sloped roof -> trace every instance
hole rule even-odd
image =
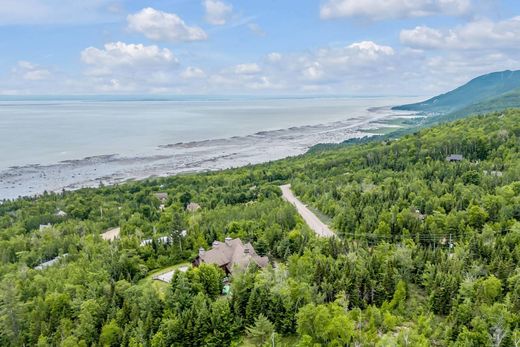
[[[198,203],[192,202],[191,202],[187,205],[186,209],[190,212],[194,212],[200,209],[201,207]]]
[[[168,193],[162,192],[156,192],[158,193],[154,193],[154,195],[157,199],[161,200],[161,201],[169,199],[168,198]]]
[[[163,236],[156,239],[157,243],[164,244],[172,243],[173,242],[173,238],[169,236]],[[152,244],[153,243],[153,239],[146,239],[142,241],[141,241],[140,245],[141,247]]]
[[[453,154],[449,155],[446,159],[446,160],[451,161],[462,161],[463,159],[463,155],[459,154]]]
[[[205,263],[211,264],[215,264],[219,266],[225,266],[230,273],[233,269],[235,267],[243,268],[248,266],[252,262],[256,264],[260,267],[265,267],[268,263],[268,258],[259,256],[254,249],[250,242],[244,245],[240,238],[229,240],[224,241],[226,242],[214,242],[212,249],[204,252],[199,255],[200,260]]]
[[[48,261],[42,263],[34,268],[36,270],[43,270],[55,264],[61,260],[61,259],[66,257],[68,256],[68,252],[64,254],[56,257]]]

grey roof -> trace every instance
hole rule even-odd
[[[164,236],[156,239],[157,242],[163,244],[165,244],[173,242],[173,241],[172,237],[168,236]],[[145,239],[147,240],[143,240],[140,244],[140,246],[144,246],[147,245],[152,244],[153,240],[154,239]]]
[[[462,161],[463,159],[463,155],[459,154],[453,154],[449,155],[446,159],[448,161]]]
[[[40,224],[39,226],[39,230],[41,231],[52,227],[52,224],[50,223],[46,224]]]
[[[67,215],[67,213],[61,210],[58,210],[55,215],[59,217],[66,217]]]
[[[228,239],[224,242],[214,242],[212,249],[201,253],[199,256],[200,261],[209,264],[215,264],[219,266],[224,267],[231,273],[235,267],[242,268],[247,267],[250,263],[254,263],[261,267],[265,267],[268,263],[268,258],[259,256],[254,249],[250,242],[244,245],[240,238]]]
[[[42,263],[34,268],[36,270],[42,270],[49,267],[53,265],[63,258],[67,257],[69,255],[67,254],[68,253],[64,254],[48,261]]]

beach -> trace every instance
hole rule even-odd
[[[44,116],[54,129],[35,141],[32,149],[22,134],[17,138],[12,133],[17,120],[9,119],[9,110],[15,110],[22,122],[16,129],[24,126],[24,115],[29,114],[37,107],[41,110],[40,101],[31,103],[29,107],[6,101],[0,102],[0,133],[3,137],[0,173],[0,200],[40,194],[45,191],[53,192],[120,183],[125,181],[193,172],[217,170],[265,162],[302,154],[317,143],[338,143],[351,138],[362,137],[377,133],[377,129],[386,121],[401,117],[410,117],[409,113],[392,111],[389,106],[399,103],[404,98],[365,98],[361,99],[246,100],[218,101],[170,101],[136,102],[95,101],[91,104],[74,102],[45,102]],[[81,132],[70,137],[59,138],[63,131],[74,131],[77,126],[82,127]],[[87,112],[99,112],[92,118],[79,118],[86,104]],[[142,107],[137,111],[132,111],[131,105]],[[150,125],[144,126],[141,122],[142,116]],[[74,116],[79,120],[79,125],[74,122]],[[118,113],[122,107],[126,114]],[[45,133],[45,128],[35,129]],[[38,113],[29,117],[34,120]],[[53,134],[61,126],[61,130]]]

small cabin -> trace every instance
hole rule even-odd
[[[58,210],[55,214],[55,216],[60,217],[62,218],[67,217],[67,213],[61,210]]]
[[[156,192],[158,193],[154,193],[154,195],[160,202],[164,204],[167,201],[168,197],[168,193],[162,192]]]
[[[463,155],[459,154],[452,154],[446,157],[446,161],[451,162],[459,162],[463,160]]]
[[[159,244],[164,244],[162,245],[170,244],[173,242],[173,238],[170,236],[164,236],[156,239],[156,242]],[[144,239],[140,244],[141,247],[148,245],[150,245],[153,243],[153,239]]]
[[[46,224],[40,224],[39,227],[39,231],[43,231],[52,227],[52,224],[50,223]]]
[[[67,257],[69,253],[65,253],[65,254],[56,257],[48,261],[42,263],[34,268],[36,270],[43,270],[47,268],[52,266],[57,263],[62,259]]]
[[[187,205],[186,210],[189,212],[193,213],[200,209],[202,207],[198,204],[193,202],[191,202]]]

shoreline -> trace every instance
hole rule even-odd
[[[21,197],[36,197],[45,191],[57,193],[64,190],[71,191],[83,188],[94,188],[103,185],[111,185],[157,177],[173,176],[177,174],[207,172],[263,163],[304,154],[313,146],[320,143],[340,143],[348,139],[365,137],[379,134],[382,129],[389,127],[385,122],[411,116],[409,112],[394,111],[387,107],[370,108],[371,117],[355,117],[345,120],[313,125],[296,126],[283,129],[260,131],[249,135],[166,144],[157,146],[152,154],[133,157],[123,156],[115,153],[90,156],[80,159],[70,159],[47,165],[33,164],[22,166],[13,166],[0,172],[0,201],[14,199]]]

